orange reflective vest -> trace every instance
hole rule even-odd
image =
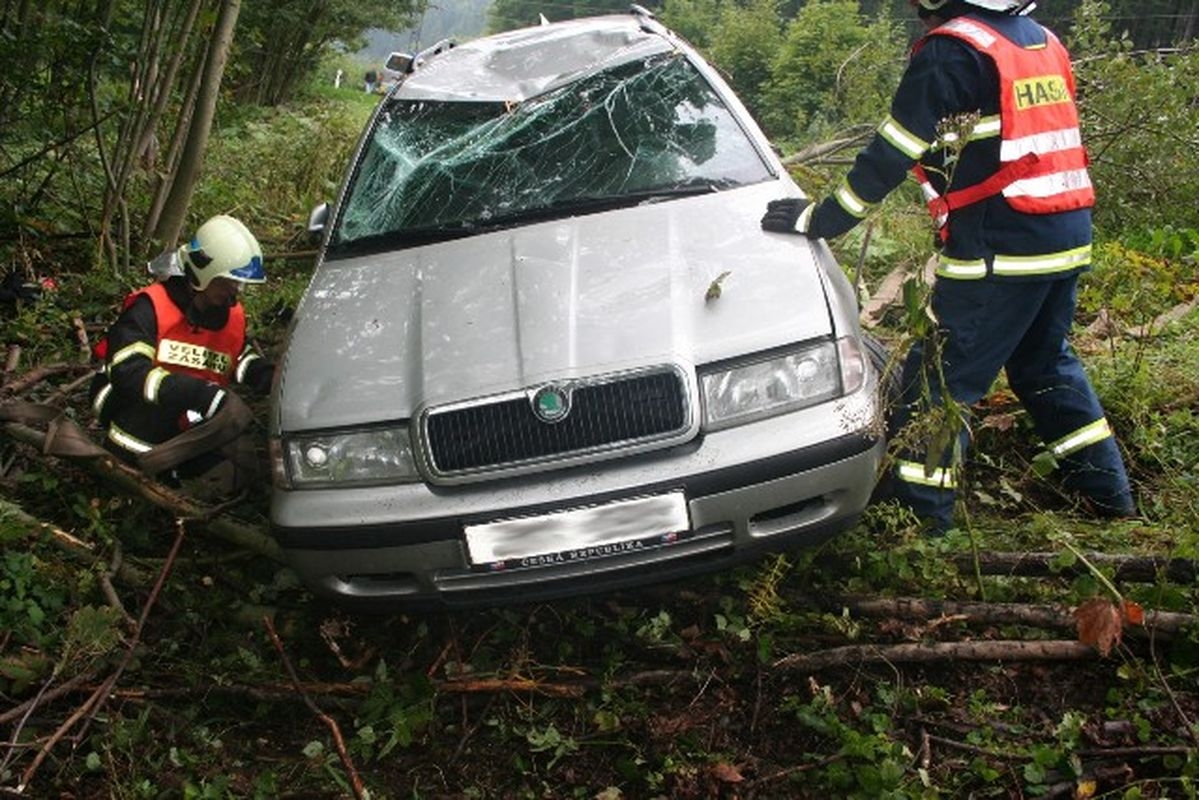
[[[957,17],[936,28],[930,35],[948,35],[962,40],[989,57],[996,66],[1000,83],[1000,168],[995,179],[985,181],[987,192],[967,186],[954,202],[954,191],[948,194],[950,207],[960,207],[1001,191],[1006,201],[1017,211],[1033,214],[1049,214],[1094,206],[1094,192],[1087,169],[1088,158],[1081,140],[1073,76],[1067,51],[1051,31],[1046,30],[1046,44],[1036,48],[1019,46],[975,18]]]
[[[184,312],[170,298],[164,285],[156,283],[130,295],[126,302],[127,307],[139,295],[143,294],[150,298],[154,308],[158,329],[154,364],[174,372],[189,374],[201,379],[214,382],[223,387],[228,386],[234,374],[237,360],[244,348],[246,326],[243,306],[239,303],[231,307],[227,324],[221,330],[208,330],[189,323]]]

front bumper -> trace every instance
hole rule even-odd
[[[414,519],[302,525],[297,520],[313,518],[303,508],[325,492],[278,493],[273,509],[274,531],[294,569],[316,593],[353,604],[378,607],[397,602],[435,602],[446,605],[480,605],[494,602],[529,601],[654,583],[724,568],[766,551],[814,545],[853,524],[870,496],[884,446],[881,439],[860,432],[739,465],[675,474],[680,454],[653,453],[629,459],[638,463],[607,462],[572,469],[550,481],[523,479],[486,488],[493,506],[482,511],[460,494],[481,490],[420,488],[440,497],[445,514]],[[465,526],[497,519],[528,516],[675,491],[684,494],[692,530],[675,542],[550,565],[492,571],[469,566],[464,539]],[[707,445],[695,445],[682,460],[694,467]],[[528,502],[527,498],[555,494],[554,487],[572,489],[548,502]],[[613,471],[640,477],[619,486],[613,483]],[[402,509],[402,497],[392,502]]]

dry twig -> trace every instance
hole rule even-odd
[[[321,710],[304,690],[269,616],[264,616],[263,621],[273,645],[282,660],[293,686],[306,705],[318,719],[329,728],[341,761],[348,774],[355,797],[359,800],[365,799],[365,789],[350,757],[337,722]]]

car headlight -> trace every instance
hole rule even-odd
[[[398,483],[419,480],[407,426],[286,436],[279,442],[279,452],[275,455],[277,484],[292,488]]]
[[[861,386],[864,375],[860,346],[847,337],[836,342],[829,341],[753,361],[744,361],[706,372],[700,377],[705,409],[705,427],[710,430],[728,427],[818,404],[855,390]]]

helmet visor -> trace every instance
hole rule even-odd
[[[244,265],[231,270],[227,274],[226,276],[244,283],[263,283],[265,280],[265,273],[261,257],[257,255],[253,255],[249,262]]]

